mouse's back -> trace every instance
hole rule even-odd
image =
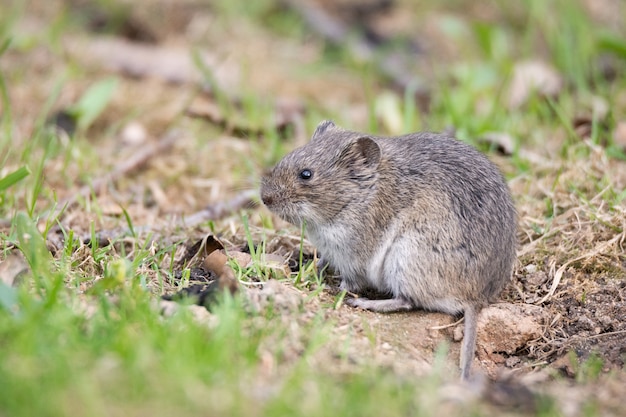
[[[516,239],[517,217],[515,207],[505,180],[497,167],[483,154],[471,146],[455,139],[440,134],[428,133],[418,133],[403,136],[377,139],[384,157],[390,158],[387,167],[391,172],[385,176],[396,179],[397,195],[406,209],[407,222],[423,225],[422,233],[430,233],[432,251],[436,254],[439,249],[449,255],[459,255],[459,265],[451,265],[450,275],[458,271],[467,274],[468,282],[466,297],[473,298],[471,291],[480,291],[480,296],[485,302],[497,295],[510,277],[516,254]],[[420,230],[413,230],[418,235]]]

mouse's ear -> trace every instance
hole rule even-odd
[[[316,129],[312,136],[311,141],[314,141],[321,137],[324,132],[331,128],[337,127],[336,126],[332,121],[328,120],[323,120],[325,121],[320,122],[316,128]]]
[[[375,169],[379,164],[381,157],[381,151],[379,146],[371,137],[360,137],[355,141],[348,144],[339,157],[339,163],[343,166],[351,168],[355,168],[362,167]]]

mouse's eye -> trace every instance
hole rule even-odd
[[[304,180],[308,180],[312,178],[313,174],[311,170],[309,169],[304,169],[299,173],[299,177]]]

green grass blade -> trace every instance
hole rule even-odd
[[[122,212],[132,236],[135,238],[137,238],[137,236],[133,226],[132,220],[127,210],[123,207],[122,208]]]
[[[19,244],[19,248],[24,255],[31,269],[36,284],[41,288],[48,288],[51,276],[51,268],[53,264],[53,259],[47,247],[45,240],[37,228],[35,222],[28,217],[25,213],[19,212],[16,216],[17,236]]]
[[[599,48],[605,51],[610,52],[616,55],[622,59],[626,59],[626,41],[620,37],[616,35],[610,34],[605,34],[599,39],[598,46]]]
[[[115,78],[108,78],[94,84],[87,90],[76,104],[69,109],[70,113],[76,117],[78,129],[84,130],[88,128],[103,111],[110,101],[119,81]]]
[[[26,177],[31,173],[27,166],[23,166],[18,169],[8,174],[4,177],[0,179],[0,191],[3,191],[7,189],[20,181]]]

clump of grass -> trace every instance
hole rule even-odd
[[[344,413],[358,411],[360,415],[377,415],[384,411],[390,415],[403,415],[409,410],[422,408],[415,394],[421,392],[413,382],[396,380],[392,374],[372,368],[356,378],[319,372],[310,362],[330,333],[319,320],[315,320],[301,329],[297,340],[285,340],[282,322],[272,319],[271,309],[251,314],[243,307],[241,298],[232,298],[227,293],[213,309],[218,321],[214,325],[195,319],[189,310],[182,308],[170,317],[162,317],[151,293],[144,287],[131,263],[124,260],[111,261],[106,265],[103,277],[85,294],[64,286],[63,267],[47,253],[43,239],[26,215],[20,213],[18,233],[22,238],[18,245],[29,261],[32,281],[18,288],[16,315],[0,311],[0,333],[4,348],[0,353],[0,376],[5,394],[0,400],[0,407],[12,415],[109,415],[120,407],[140,413],[202,415],[207,413],[291,415],[295,412],[304,415],[317,415],[340,411]],[[280,354],[286,343],[304,348],[300,355],[288,359]],[[281,368],[280,375],[266,368],[266,361],[274,356]],[[377,387],[373,396],[370,389]]]

